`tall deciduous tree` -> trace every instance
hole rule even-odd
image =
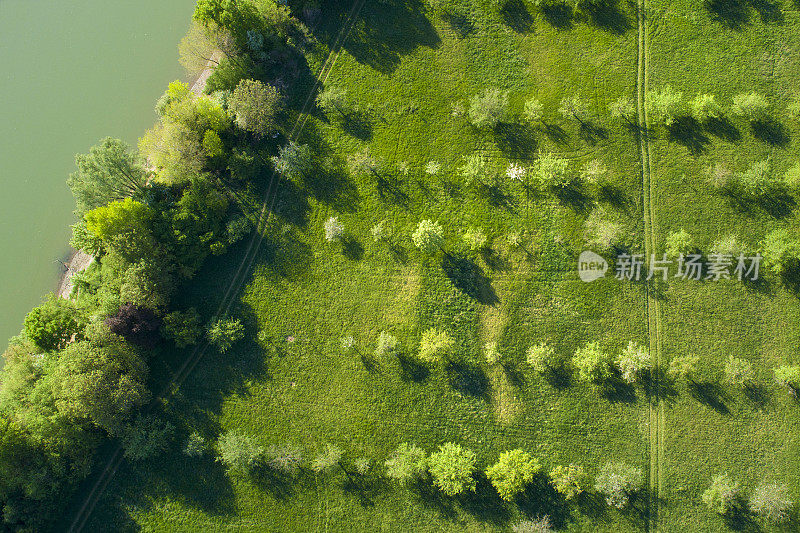
[[[477,458],[474,452],[455,443],[444,443],[437,452],[432,453],[428,460],[428,469],[436,486],[448,496],[454,496],[465,491],[475,491],[476,483],[473,474],[476,469]]]
[[[468,114],[471,122],[475,127],[482,129],[490,129],[495,127],[506,118],[508,105],[508,92],[495,88],[489,88],[482,93],[471,98]]]
[[[250,132],[259,137],[264,137],[273,131],[277,127],[276,118],[282,107],[282,99],[278,90],[274,87],[257,80],[245,79],[240,81],[229,98],[228,104],[230,111],[234,114],[237,125],[242,129]]]
[[[82,214],[92,209],[103,206],[112,201],[143,194],[146,188],[149,174],[136,153],[123,141],[109,137],[92,147],[88,154],[78,154],[75,160],[78,170],[70,176],[67,182],[75,198],[78,213]]]
[[[526,486],[532,482],[535,476],[541,469],[540,462],[521,449],[516,449],[502,453],[496,463],[486,469],[487,477],[498,492],[503,500],[510,501],[518,494],[525,490]]]

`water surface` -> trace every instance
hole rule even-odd
[[[59,261],[68,254],[69,225],[73,223],[73,201],[65,181],[74,168],[74,154],[83,152],[105,135],[118,137],[132,143],[155,121],[154,103],[170,81],[184,75],[177,61],[177,44],[187,30],[195,2],[191,0],[0,0],[0,211],[0,352],[5,348],[7,339],[19,332],[26,312],[41,301],[44,294],[55,289],[61,270]]]

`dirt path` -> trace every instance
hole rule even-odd
[[[646,0],[638,0],[637,18],[638,22],[638,40],[637,107],[640,151],[642,170],[643,202],[645,233],[645,259],[656,252],[656,219],[654,207],[654,190],[652,184],[649,135],[649,126],[645,103],[648,82],[647,71],[649,56],[647,32]],[[649,399],[649,450],[650,462],[649,485],[649,512],[648,531],[658,531],[658,519],[662,490],[661,480],[664,461],[664,406],[659,394],[659,384],[653,382]],[[662,349],[661,333],[662,328],[660,302],[654,295],[655,278],[647,284],[646,306],[648,325],[649,349],[654,359],[654,375],[658,376],[663,363],[661,355]]]

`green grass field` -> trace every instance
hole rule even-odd
[[[300,475],[295,479],[230,476],[212,458],[192,459],[175,450],[152,464],[123,465],[85,528],[92,531],[507,531],[519,519],[549,514],[560,531],[770,531],[750,519],[728,522],[706,509],[699,497],[713,475],[724,472],[739,480],[748,495],[764,478],[789,484],[794,500],[800,496],[799,406],[772,382],[772,367],[798,361],[800,301],[774,277],[758,284],[672,280],[648,294],[648,285],[608,279],[581,283],[574,264],[585,247],[584,223],[594,209],[604,209],[625,221],[632,251],[647,253],[642,161],[637,134],[610,119],[606,106],[622,95],[637,97],[638,44],[636,6],[612,3],[586,17],[569,18],[556,8],[542,12],[518,2],[501,13],[477,0],[463,3],[459,18],[423,12],[417,2],[367,2],[326,84],[345,88],[362,113],[347,124],[317,112],[311,116],[300,138],[343,170],[348,156],[366,148],[393,169],[407,161],[409,172],[382,181],[337,170],[280,190],[258,262],[235,311],[249,326],[249,338],[224,355],[209,352],[184,385],[164,403],[184,434],[196,429],[212,440],[222,431],[238,427],[265,445],[295,443],[311,457],[328,442],[344,448],[346,463],[364,455],[376,466],[366,477]],[[754,248],[771,228],[797,226],[796,213],[736,205],[707,186],[707,168],[723,161],[734,172],[767,157],[781,174],[794,163],[799,130],[780,114],[800,72],[800,13],[794,3],[779,4],[780,19],[768,5],[647,1],[645,73],[649,90],[670,84],[689,98],[710,91],[727,107],[733,95],[755,89],[768,96],[781,126],[768,137],[734,116],[723,130],[696,129],[676,136],[657,126],[649,137],[650,229],[658,253],[670,232],[687,229],[702,251],[732,232]],[[504,503],[481,475],[475,493],[449,499],[425,484],[405,489],[381,477],[382,463],[401,442],[414,442],[429,451],[450,440],[475,450],[483,469],[504,450],[520,447],[539,457],[546,468],[576,462],[594,476],[607,460],[629,462],[656,476],[626,511],[613,510],[594,492],[566,505],[541,478],[513,503]],[[566,356],[593,339],[616,354],[631,340],[648,346],[655,332],[648,324],[658,327],[661,367],[676,355],[698,354],[701,378],[692,386],[666,384],[656,392],[631,385],[604,392],[567,378],[553,382],[535,374],[525,362],[526,347],[545,340]],[[530,165],[542,150],[569,158],[573,169],[598,158],[610,169],[609,186],[601,193],[586,188],[554,197],[505,179],[479,191],[465,186],[458,171],[465,156],[478,151],[501,176],[510,161]],[[505,125],[494,132],[478,132],[457,109],[488,86],[509,90],[513,115],[521,113],[525,100],[535,95],[545,104],[544,126]],[[219,300],[217,292],[239,263],[236,251],[209,264],[181,299],[209,312]],[[457,362],[447,367],[425,367],[414,360],[422,331],[434,326],[448,329],[457,340]],[[426,258],[415,249],[409,235],[425,217],[443,224],[449,258]],[[754,362],[760,387],[745,394],[718,383],[729,354]],[[577,94],[591,102],[592,123],[582,128],[557,114],[561,97]],[[401,357],[378,363],[371,354],[382,329],[399,337]],[[467,253],[460,236],[472,226],[490,236],[489,253]],[[345,243],[326,243],[322,225],[332,215],[345,225]],[[345,17],[331,12],[317,32],[331,43]],[[391,243],[374,243],[369,229],[384,219],[392,231]],[[487,365],[482,346],[497,341],[505,364]],[[313,69],[322,67],[326,45],[308,59]],[[357,348],[349,354],[341,348],[341,337],[353,335]],[[522,247],[510,247],[507,235],[521,232]],[[430,160],[442,165],[435,177],[424,172]]]

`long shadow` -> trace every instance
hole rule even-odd
[[[351,260],[355,261],[362,260],[364,253],[364,246],[352,235],[348,234],[342,238],[342,252],[345,257]]]
[[[725,415],[729,414],[730,410],[726,404],[728,397],[724,390],[718,383],[706,381],[701,382],[689,381],[688,385],[689,391],[692,397],[701,403],[713,409],[719,413]]]
[[[532,159],[536,154],[538,143],[534,135],[533,129],[529,125],[520,123],[501,123],[493,130],[495,141],[500,149],[508,158],[526,160]]]
[[[706,131],[712,135],[732,143],[738,143],[741,139],[741,132],[725,117],[721,117],[717,118],[713,117],[705,121],[703,125]]]
[[[300,228],[305,228],[308,224],[311,208],[309,200],[309,193],[291,181],[277,176],[275,206],[273,212],[276,216],[284,221]]]
[[[590,211],[593,205],[592,199],[586,192],[580,182],[575,181],[564,187],[553,189],[555,195],[561,203],[571,208],[578,213],[585,214]]]
[[[498,527],[506,526],[511,517],[511,513],[506,502],[501,499],[497,491],[486,477],[482,470],[475,474],[476,486],[475,491],[468,491],[458,496],[457,500],[461,507],[482,523],[488,523]]]
[[[420,47],[438,47],[441,41],[434,27],[425,15],[426,11],[424,3],[419,0],[385,0],[381,2],[367,2],[362,10],[345,44],[345,48],[357,61],[385,74],[393,72],[401,62],[401,58]],[[332,42],[352,4],[338,0],[322,0],[322,16],[327,22],[314,30],[323,40]]]
[[[363,475],[356,475],[348,476],[343,485],[343,491],[347,494],[352,494],[356,496],[360,504],[364,507],[373,507],[377,498],[391,489],[389,483],[381,476],[370,472]]]
[[[600,185],[597,195],[597,201],[608,203],[613,207],[627,213],[631,211],[635,204],[626,195],[623,189],[611,184],[607,183]]]
[[[545,123],[542,128],[543,132],[548,138],[552,142],[557,144],[564,145],[569,142],[569,134],[560,126],[556,124]]]
[[[450,361],[447,368],[449,377],[450,386],[463,394],[483,399],[488,401],[489,380],[484,371],[479,366],[459,361]]]
[[[572,8],[565,3],[547,3],[540,8],[545,21],[553,27],[560,30],[567,30],[573,27],[574,12]]]
[[[486,200],[491,206],[504,209],[511,213],[516,213],[516,208],[514,196],[505,192],[499,183],[494,183],[492,184],[479,184],[477,191],[478,195]]]
[[[505,23],[513,30],[518,33],[528,33],[532,31],[534,20],[533,16],[528,10],[527,6],[520,0],[506,0],[501,8],[500,13]]]
[[[750,13],[747,4],[742,0],[705,0],[704,5],[705,9],[709,12],[713,19],[730,28],[736,30],[740,30],[750,22]]]
[[[412,357],[404,353],[400,353],[397,355],[400,369],[400,376],[403,381],[409,381],[419,383],[425,380],[430,374],[430,369],[425,365],[421,363]]]
[[[362,141],[368,141],[372,139],[373,133],[373,122],[371,118],[368,114],[358,111],[351,111],[342,118],[341,125],[343,131]]]
[[[579,130],[580,136],[584,141],[593,146],[600,142],[605,141],[608,137],[608,132],[605,128],[590,121],[581,121]]]
[[[673,124],[668,127],[669,139],[682,145],[688,149],[694,155],[699,155],[705,152],[710,140],[703,132],[701,124],[695,119],[689,116],[681,116],[676,119]]]
[[[448,24],[458,37],[462,39],[466,37],[474,31],[474,25],[470,19],[468,13],[459,9],[449,9],[441,14],[442,19]]]
[[[521,511],[528,516],[541,516],[548,515],[551,519],[554,527],[560,529],[566,526],[570,518],[570,509],[548,481],[547,476],[541,474],[536,476],[533,482],[527,486],[525,491],[516,498],[516,502]]]
[[[442,267],[444,272],[456,288],[472,298],[485,305],[493,305],[499,302],[499,298],[491,284],[491,280],[485,276],[482,268],[469,258],[461,256],[455,256],[446,254],[442,262]]]
[[[589,19],[590,24],[616,35],[621,35],[628,31],[633,27],[632,23],[627,14],[622,11],[619,6],[617,0],[592,0],[579,3],[579,8]]]
[[[760,533],[764,531],[757,521],[757,517],[749,508],[746,502],[740,498],[738,498],[732,509],[722,517],[728,529],[735,531],[750,533]]]
[[[773,146],[782,147],[786,147],[790,141],[790,136],[787,129],[781,123],[774,119],[770,118],[757,121],[751,123],[751,128],[754,136],[761,141]]]
[[[668,403],[674,403],[677,398],[678,394],[674,381],[668,377],[664,370],[659,368],[652,371],[643,376],[643,386],[647,394],[653,397],[664,401]]]
[[[447,497],[432,484],[430,478],[416,480],[410,488],[417,497],[422,506],[433,509],[443,517],[449,520],[454,520],[458,517],[453,500]]]
[[[625,382],[619,376],[615,376],[606,380],[601,384],[602,390],[602,395],[611,402],[627,403],[631,404],[637,402],[637,397],[636,390],[633,385]]]

